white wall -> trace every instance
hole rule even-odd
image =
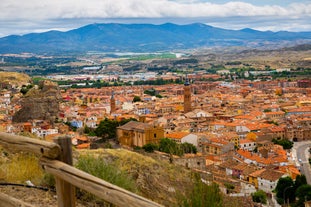
[[[185,143],[186,142],[192,144],[197,147],[198,147],[198,136],[194,134],[190,134],[186,136],[181,139],[181,143]]]

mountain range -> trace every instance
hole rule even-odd
[[[83,53],[91,51],[104,52],[147,52],[170,51],[186,49],[192,49],[205,47],[222,46],[274,47],[281,45],[285,46],[311,42],[311,32],[292,32],[282,31],[278,32],[266,31],[263,32],[247,28],[240,30],[231,30],[214,27],[205,24],[197,23],[185,25],[179,25],[168,23],[159,25],[147,24],[126,24],[111,23],[107,24],[92,24],[65,32],[57,31],[51,31],[40,33],[33,33],[22,35],[13,35],[0,38],[0,53],[19,53],[24,52],[53,54],[54,53]]]

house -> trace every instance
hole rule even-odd
[[[212,155],[220,155],[230,151],[234,149],[234,143],[224,140],[216,138],[211,138],[213,139],[210,139],[205,143],[202,144],[203,152],[204,153]]]
[[[259,190],[263,190],[265,192],[271,193],[275,188],[279,179],[282,177],[283,177],[287,176],[287,174],[283,172],[277,170],[271,169],[265,169],[264,171],[259,174],[257,178],[258,180],[258,188]]]
[[[249,174],[248,179],[249,177],[249,183],[250,183],[255,186],[256,189],[258,189],[258,176],[264,171],[266,170],[264,169],[259,169],[261,170],[257,170]]]
[[[164,131],[163,127],[153,125],[145,123],[135,121],[131,121],[119,127],[117,127],[117,138],[121,145],[124,145],[132,147],[137,146],[141,147],[149,143],[157,143],[161,140],[160,139],[164,138]]]
[[[239,141],[239,149],[241,149],[249,151],[253,151],[256,147],[256,142],[248,139],[243,139]]]
[[[168,138],[173,140],[177,142],[178,143],[187,143],[185,142],[192,144],[197,147],[198,147],[198,136],[194,134],[186,132],[172,132],[174,133],[169,133],[165,135],[165,138]]]
[[[265,112],[265,115],[266,119],[274,121],[277,121],[284,118],[285,116],[285,112],[281,111],[276,111],[278,112]]]

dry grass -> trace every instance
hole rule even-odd
[[[81,150],[74,152],[80,156],[89,155],[99,159],[105,159],[106,163],[113,166],[132,177],[135,181],[140,195],[166,206],[175,206],[177,203],[177,192],[185,192],[186,189],[192,186],[191,171],[184,168],[184,167],[171,164],[166,160],[159,159],[158,156],[153,157],[151,152],[150,156],[145,156],[142,154],[124,149],[100,149],[96,150]]]
[[[20,183],[25,183],[25,181],[29,180],[33,183],[38,185],[39,184],[40,184],[43,178],[44,174],[43,170],[41,168],[38,163],[38,157],[32,154],[26,153],[7,154],[5,151],[2,151],[2,155],[0,159],[0,179],[1,179],[7,182]]]
[[[0,82],[15,84],[19,85],[26,84],[31,82],[31,78],[28,75],[20,73],[14,72],[0,72]]]

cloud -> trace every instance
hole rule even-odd
[[[57,28],[63,30],[90,23],[99,22],[115,21],[132,23],[133,22],[140,23],[136,21],[141,19],[141,22],[156,22],[169,21],[177,23],[183,22],[192,23],[189,21],[204,22],[214,22],[215,25],[226,25],[226,21],[239,25],[244,25],[248,27],[256,28],[272,28],[273,24],[279,27],[279,20],[284,22],[283,26],[287,28],[300,29],[304,30],[311,27],[306,22],[311,21],[311,1],[290,4],[286,6],[274,5],[255,5],[250,3],[234,1],[230,1],[220,4],[196,0],[110,0],[26,0],[1,0],[0,7],[0,37],[11,33],[20,34],[32,31],[42,31]],[[286,26],[286,21],[293,24]],[[258,26],[253,23],[257,21]],[[264,21],[268,22],[264,26]],[[247,20],[252,20],[252,23]],[[303,23],[303,25],[298,24]]]
[[[196,1],[181,1],[157,0],[107,0],[103,1],[99,0],[90,0],[86,1],[80,0],[30,0],[26,1],[20,0],[2,0],[0,18],[3,20],[11,20],[15,19],[32,20],[36,19],[40,20],[64,18],[144,18],[187,17],[216,17],[239,16],[286,16],[290,15],[299,16],[311,16],[311,3],[298,3],[292,4],[287,7],[283,7],[274,5],[256,6],[250,3],[238,2],[230,2],[223,4],[219,4]]]

